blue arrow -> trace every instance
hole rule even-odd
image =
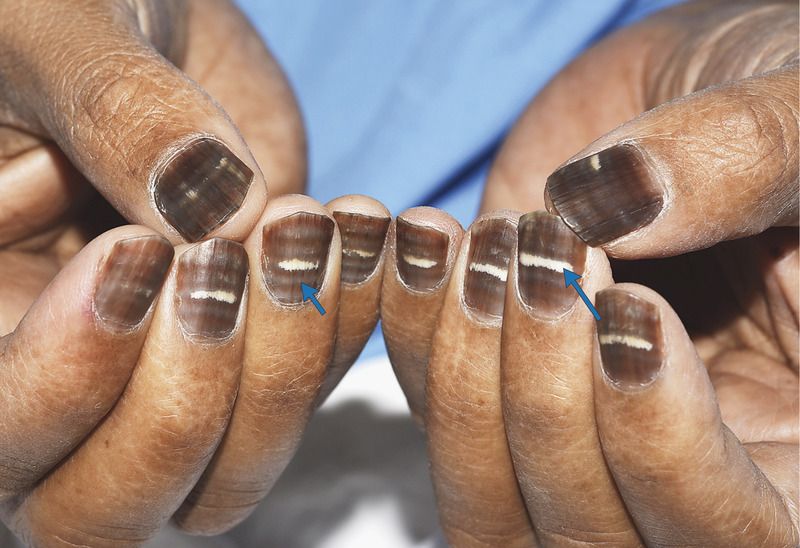
[[[599,313],[586,295],[583,290],[577,282],[581,277],[567,268],[563,268],[563,272],[565,281],[565,287],[572,286],[578,293],[581,298],[593,315],[595,319],[599,321],[601,319]]]
[[[321,315],[325,315],[326,311],[316,297],[318,290],[306,284],[301,282],[301,287],[303,298],[303,302],[310,300],[314,305],[320,314]]]

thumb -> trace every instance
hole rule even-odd
[[[718,242],[759,233],[772,226],[798,225],[798,66],[796,62],[763,74],[696,92],[645,113],[596,141],[548,178],[545,197],[551,211],[558,214],[588,245],[601,246],[612,256],[629,259],[675,255],[708,247]]]
[[[36,0],[24,3],[0,4],[0,35],[9,46],[0,55],[0,106],[6,101],[12,118],[28,129],[51,137],[81,172],[128,219],[160,231],[174,242],[199,240],[211,236],[242,240],[251,230],[266,202],[266,186],[255,160],[228,116],[201,88],[154,49],[174,53],[182,49],[185,10],[198,8],[183,2],[106,1],[54,2]]]

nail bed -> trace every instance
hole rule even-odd
[[[153,189],[155,203],[160,213],[188,243],[198,241],[233,216],[243,203],[253,179],[253,171],[222,143],[211,138],[200,138],[191,143],[172,157],[156,177]]]
[[[663,362],[663,346],[660,316],[658,307],[639,296],[621,289],[612,288],[598,292],[596,299],[597,308],[602,319],[598,322],[597,331],[603,370],[610,381],[620,388],[629,390],[646,386],[655,380],[659,373]]]

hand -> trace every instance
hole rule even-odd
[[[604,253],[586,246],[543,213],[521,219],[519,253],[515,252],[517,214],[492,214],[474,224],[466,244],[456,223],[441,213],[411,211],[399,216],[436,231],[417,238],[399,237],[388,262],[382,305],[383,328],[394,365],[412,408],[425,424],[440,512],[449,541],[455,545],[559,545],[573,542],[666,545],[796,545],[798,538],[798,347],[798,243],[797,226],[797,9],[794,5],[705,2],[677,7],[606,39],[568,66],[532,103],[503,146],[488,181],[483,207],[551,208],[585,241],[624,261],[612,262],[615,280],[647,283],[666,298],[638,285],[614,285]],[[600,310],[600,344],[593,342],[596,323],[557,270],[565,264],[584,276],[581,285]],[[404,256],[427,257],[441,267],[422,293],[405,283],[409,271],[424,272],[402,261]],[[576,150],[599,137],[596,142],[559,167]],[[650,344],[625,346],[627,336]],[[413,252],[399,250],[410,242],[418,246]],[[635,259],[676,256],[649,262]]]
[[[248,21],[229,0],[156,1],[90,0],[39,0],[27,2],[3,2],[0,9],[0,181],[0,245],[17,244],[38,235],[37,245],[50,244],[62,233],[62,220],[84,206],[89,182],[129,221],[147,226],[176,243],[218,236],[241,241],[250,233],[263,210],[267,195],[265,179],[274,195],[301,191],[306,178],[305,140],[298,108],[283,74]],[[94,216],[94,211],[81,210],[86,218]]]
[[[174,248],[163,238],[143,227],[122,226],[96,238],[61,268],[56,254],[0,250],[1,321],[16,328],[0,340],[0,517],[25,541],[33,545],[137,546],[157,532],[171,516],[180,528],[194,534],[219,534],[243,520],[266,495],[293,455],[310,415],[359,354],[376,322],[383,267],[383,239],[390,220],[385,208],[373,200],[357,196],[338,198],[325,207],[304,196],[272,198],[244,245],[220,238]],[[310,303],[302,303],[301,281],[319,289],[318,298],[327,310],[323,317]],[[15,300],[19,308],[28,299],[30,308],[18,325],[6,317],[5,302]],[[59,249],[67,248],[66,235],[60,239]]]

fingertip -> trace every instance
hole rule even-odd
[[[388,210],[378,201],[370,197],[359,195],[348,195],[333,200],[325,205],[336,221],[342,240],[342,256],[341,279],[347,291],[351,290],[366,283],[383,272],[385,240],[392,219]],[[380,292],[380,282],[375,288]],[[379,302],[375,302],[376,308]]]
[[[647,544],[659,545],[675,541],[673,531],[679,530],[695,545],[716,545],[720,539],[736,538],[744,545],[782,545],[796,534],[779,494],[750,459],[743,445],[722,421],[714,389],[707,373],[679,319],[666,302],[652,290],[633,284],[618,284],[598,294],[597,303],[601,315],[595,353],[595,413],[604,456],[629,511]],[[736,513],[718,511],[731,504],[735,505]]]

